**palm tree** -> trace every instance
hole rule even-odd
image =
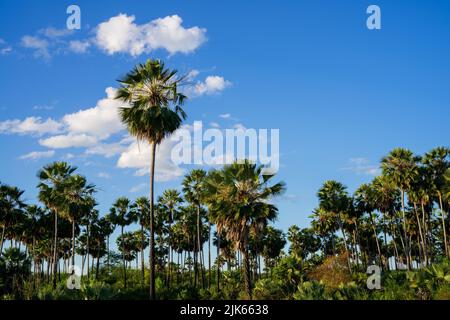
[[[183,79],[176,77],[177,71],[166,69],[163,62],[149,59],[145,64],[139,64],[132,69],[123,79],[119,80],[121,86],[118,91],[116,98],[128,103],[131,107],[122,107],[120,110],[120,116],[123,123],[127,126],[129,133],[140,141],[147,141],[150,145],[151,152],[150,175],[150,298],[155,300],[155,259],[154,224],[154,186],[156,146],[162,142],[165,138],[179,128],[186,115],[181,107],[186,97],[177,90]]]
[[[119,225],[121,228],[121,240],[125,239],[124,236],[124,227],[129,225],[133,219],[132,215],[132,211],[130,211],[130,205],[131,203],[129,199],[125,197],[121,197],[116,200],[111,209],[110,214],[115,225]],[[124,286],[126,289],[127,284],[126,263],[125,265],[126,257],[126,253],[127,251],[123,248],[121,248],[122,254],[123,270],[124,282]],[[123,241],[119,241],[124,245],[126,243]]]
[[[41,182],[38,184],[39,192],[39,200],[45,204],[54,214],[54,232],[53,255],[53,266],[52,270],[53,280],[53,288],[56,289],[56,277],[58,258],[58,214],[60,214],[60,209],[65,206],[66,202],[64,191],[65,185],[72,174],[77,168],[69,165],[65,162],[54,162],[46,166],[38,172],[38,177]]]
[[[169,260],[168,267],[168,285],[170,288],[171,280],[171,265],[172,261],[171,232],[172,234],[171,227],[173,222],[179,209],[179,205],[183,202],[183,198],[181,197],[180,192],[174,189],[169,189],[164,191],[158,202],[161,206],[165,208],[165,210],[168,214],[167,220],[168,224],[168,241],[169,245],[168,262]]]
[[[13,226],[20,218],[23,214],[23,210],[26,206],[21,198],[24,192],[18,188],[2,184],[0,184],[0,223],[2,227],[0,242],[0,258],[3,251],[3,247],[5,239],[5,234],[8,228]]]
[[[194,169],[188,174],[184,177],[182,184],[184,196],[187,201],[197,208],[197,239],[198,251],[200,257],[196,259],[200,264],[201,268],[202,282],[203,288],[205,288],[205,282],[203,270],[202,265],[203,258],[201,240],[201,219],[200,212],[201,208],[202,200],[204,196],[204,185],[203,185],[206,175],[206,171],[199,169]],[[197,282],[198,273],[197,270],[197,264],[194,265],[195,279],[195,285]]]
[[[73,175],[67,179],[66,184],[64,187],[64,193],[67,200],[63,209],[62,213],[72,224],[72,265],[75,265],[75,228],[77,221],[89,212],[90,208],[89,204],[93,201],[92,196],[95,191],[95,186],[92,184],[87,184],[86,178],[80,175]]]
[[[405,214],[405,195],[410,189],[413,182],[418,174],[418,170],[417,161],[419,160],[410,150],[402,148],[394,148],[387,156],[382,159],[381,163],[382,173],[400,190],[401,196],[401,203],[403,219],[403,226],[405,247],[406,251],[405,253],[408,269],[411,269],[410,252],[410,246],[407,235],[408,230],[406,224],[407,224]]]
[[[446,171],[450,168],[450,148],[442,147],[438,147],[425,154],[423,158],[423,162],[427,168],[430,173],[431,179],[431,183],[433,191],[438,197],[438,202],[441,213],[441,217],[443,233],[443,239],[446,257],[450,257],[450,250],[448,247],[445,219],[446,214],[444,210],[443,201],[443,195],[445,183],[445,175]]]
[[[144,232],[144,228],[148,228],[149,224],[150,217],[149,212],[150,214],[149,202],[148,198],[144,197],[140,197],[136,199],[132,207],[135,217],[138,221],[141,228],[140,238],[141,240],[140,246],[141,254],[141,278],[142,286],[144,283],[145,272],[144,268],[145,264],[144,255],[144,249],[146,246],[145,244],[146,242],[144,238],[142,238],[146,233]]]
[[[398,257],[398,252],[395,237],[395,227],[394,220],[396,213],[400,208],[400,193],[397,187],[385,176],[378,176],[372,181],[373,189],[373,199],[376,209],[382,214],[384,218],[388,220],[388,224],[390,225],[391,234],[393,241],[395,257],[395,262],[397,265]],[[404,248],[403,239],[404,238],[400,237],[402,243]]]
[[[378,233],[376,229],[376,224],[373,217],[376,206],[375,201],[375,192],[372,184],[366,184],[361,185],[355,192],[354,197],[355,209],[362,214],[367,213],[368,215],[371,226],[376,244],[377,247],[378,257],[380,263],[384,262],[382,257],[381,250],[378,238]]]
[[[342,234],[344,242],[344,249],[348,259],[349,270],[352,270],[350,263],[350,259],[348,255],[347,238],[344,230],[343,219],[343,214],[345,214],[351,204],[351,200],[349,197],[345,186],[339,182],[332,180],[328,180],[330,181],[326,181],[318,192],[319,206],[326,211],[332,213],[337,221],[337,222]]]
[[[284,191],[284,183],[269,184],[274,175],[269,175],[263,174],[263,168],[246,160],[241,163],[236,162],[230,165],[226,165],[221,171],[213,170],[205,181],[206,197],[206,201],[210,209],[211,220],[217,225],[219,232],[224,230],[228,239],[233,242],[235,246],[241,253],[243,257],[243,270],[244,286],[246,297],[250,299],[252,295],[249,260],[249,239],[252,231],[257,230],[262,226],[266,226],[268,221],[272,221],[276,218],[278,211],[277,207],[269,202],[271,198],[280,194]]]

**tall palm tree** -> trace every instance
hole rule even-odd
[[[333,214],[341,231],[343,237],[344,243],[344,249],[347,256],[348,265],[350,271],[351,269],[350,259],[348,255],[347,238],[344,229],[343,220],[343,216],[349,208],[351,204],[351,200],[349,197],[345,186],[339,182],[333,180],[329,180],[324,183],[322,187],[318,190],[319,206],[324,210]]]
[[[144,250],[146,241],[142,237],[146,234],[144,231],[144,227],[146,230],[149,226],[150,214],[149,216],[150,210],[149,201],[147,197],[140,197],[135,200],[132,207],[135,217],[139,224],[141,228],[141,232],[139,235],[141,241],[140,245],[141,257],[141,279],[142,285],[144,284],[145,272],[144,268],[145,264],[144,255]]]
[[[372,182],[374,199],[373,200],[376,208],[383,216],[387,220],[390,227],[394,248],[395,258],[395,263],[397,266],[398,256],[398,251],[396,243],[394,219],[396,215],[396,212],[400,210],[400,192],[394,183],[385,176],[377,176]],[[404,238],[400,237],[403,247],[404,247],[403,239]]]
[[[129,225],[133,221],[132,212],[130,209],[131,201],[125,197],[119,197],[114,203],[111,209],[110,214],[115,225],[119,225],[121,228],[121,240],[125,239],[124,236],[124,227]],[[123,271],[124,283],[124,287],[127,287],[126,258],[126,252],[128,251],[121,247],[122,255]],[[125,241],[120,241],[121,244],[125,245]]]
[[[442,147],[438,147],[425,154],[423,158],[423,162],[426,166],[429,172],[430,172],[432,188],[434,192],[438,198],[438,202],[441,213],[441,217],[443,233],[443,239],[446,257],[450,257],[450,250],[448,244],[446,230],[445,218],[446,214],[444,210],[443,199],[443,195],[445,184],[445,175],[446,171],[450,168],[450,148]]]
[[[168,260],[169,261],[168,266],[168,285],[170,288],[171,280],[171,273],[172,253],[172,249],[171,245],[172,241],[171,236],[172,231],[171,228],[173,222],[176,217],[179,207],[183,201],[183,199],[180,194],[180,192],[174,189],[169,189],[164,191],[158,202],[163,207],[165,207],[165,210],[168,214],[167,220],[168,224],[168,241],[169,245]]]
[[[65,185],[70,177],[77,168],[71,166],[65,162],[55,162],[45,166],[38,173],[38,177],[41,182],[38,184],[39,192],[39,200],[45,204],[54,214],[54,231],[53,254],[53,265],[52,269],[53,281],[53,288],[56,289],[56,277],[58,258],[58,214],[60,214],[60,209],[66,205]]]
[[[95,186],[92,184],[88,184],[86,178],[77,174],[69,177],[66,182],[64,188],[64,193],[67,200],[63,208],[62,213],[72,224],[72,253],[71,255],[72,265],[75,265],[75,229],[77,222],[80,219],[90,211],[90,203],[93,201],[92,196],[95,191]]]
[[[400,190],[401,196],[401,202],[403,221],[403,233],[406,251],[405,253],[408,269],[411,269],[410,252],[410,246],[407,234],[408,231],[405,213],[405,195],[410,189],[413,182],[416,178],[418,171],[417,161],[420,160],[410,150],[402,148],[394,148],[387,156],[382,159],[381,163],[382,173]]]
[[[182,183],[184,196],[187,201],[197,208],[197,222],[196,226],[197,230],[197,241],[198,249],[195,254],[199,253],[199,259],[196,259],[199,263],[201,267],[201,271],[202,281],[203,288],[205,288],[205,282],[202,264],[203,259],[202,258],[203,249],[201,243],[201,218],[200,213],[201,209],[202,201],[204,197],[204,181],[206,177],[206,171],[199,169],[195,169],[188,173],[184,178]],[[195,279],[196,284],[198,274],[197,269],[197,264],[194,265]]]
[[[235,244],[236,249],[240,251],[243,257],[243,267],[244,289],[247,298],[251,299],[252,293],[249,260],[249,240],[252,230],[258,229],[262,225],[267,225],[267,221],[272,221],[277,217],[278,211],[277,207],[269,202],[273,197],[282,193],[285,188],[282,182],[269,185],[270,181],[275,176],[263,174],[264,167],[251,163],[247,160],[241,163],[236,162],[230,165],[226,165],[221,171],[213,170],[205,181],[206,196],[205,198],[210,210],[211,220],[217,225],[219,232],[223,230],[226,232],[226,237]]]
[[[373,217],[376,206],[375,201],[375,192],[372,184],[367,184],[361,184],[355,192],[354,196],[355,208],[358,211],[363,214],[367,212],[373,233],[377,248],[378,255],[378,259],[380,263],[385,263],[382,261],[382,257],[380,245],[376,228],[377,227]]]
[[[130,107],[122,107],[120,110],[120,116],[122,121],[127,127],[130,134],[136,137],[138,141],[147,141],[150,145],[151,152],[150,175],[150,298],[155,300],[155,254],[154,221],[154,185],[156,146],[162,142],[165,138],[179,128],[186,115],[181,107],[186,97],[177,90],[183,79],[176,76],[177,71],[166,69],[163,62],[149,59],[145,64],[139,64],[123,78],[119,81],[121,86],[118,91],[116,98],[128,103]]]
[[[21,200],[24,191],[16,187],[0,184],[0,224],[2,228],[0,239],[0,258],[2,254],[5,238],[5,234],[8,228],[13,226],[20,218],[24,214],[23,210],[26,206],[22,199]]]

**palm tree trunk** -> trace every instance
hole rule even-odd
[[[246,296],[246,298],[250,300],[252,297],[251,287],[250,276],[250,267],[249,262],[248,251],[246,248],[246,244],[245,247],[243,251],[242,250],[243,260],[243,268],[244,284],[244,288]]]
[[[349,254],[348,253],[347,243],[346,236],[344,231],[343,224],[341,218],[340,213],[338,213],[338,220],[339,226],[341,230],[343,237],[344,243],[344,247],[347,258],[347,261],[350,273],[352,273],[352,271]]]
[[[406,221],[405,212],[405,191],[403,190],[401,190],[401,200],[403,223],[404,236],[405,246],[405,254],[408,271],[409,270],[411,269],[410,252],[410,247],[408,242],[407,231]]]
[[[369,215],[373,232],[376,243],[378,254],[380,264],[382,262],[382,258],[380,246],[378,239],[378,237],[375,226],[375,221],[374,223],[373,218],[371,214],[369,212]]]
[[[124,241],[123,234],[124,226],[122,223],[121,228],[121,236],[122,244],[121,248],[122,254],[123,270],[124,286],[124,288],[127,288],[127,274],[126,269],[125,254],[124,245]]]
[[[72,262],[72,266],[76,265],[75,264],[75,220],[73,220],[72,223],[72,260],[71,258]]]
[[[87,277],[89,280],[90,272],[90,262],[89,251],[90,231],[90,223],[88,223],[87,228],[87,246],[86,250],[87,262]]]
[[[4,243],[5,233],[6,226],[4,225],[2,229],[1,239],[0,246],[0,257],[2,256],[2,252]]]
[[[209,269],[208,276],[208,288],[210,288],[211,284],[211,223],[209,220],[208,225],[209,223],[208,228],[208,271]]]
[[[220,234],[221,233],[217,232],[217,285],[217,292],[220,292]]]
[[[53,270],[52,268],[53,276],[53,289],[56,289],[56,282],[57,264],[58,260],[57,253],[57,243],[58,223],[58,215],[56,210],[54,210],[54,238],[53,265]]]
[[[426,250],[424,236],[423,234],[419,216],[418,214],[417,205],[414,201],[414,210],[416,217],[418,225],[419,233],[421,242],[420,243],[421,248],[422,250],[422,254],[426,265],[427,258],[427,255]]]
[[[445,253],[447,257],[450,257],[450,253],[448,247],[446,231],[445,218],[445,213],[443,209],[442,196],[440,192],[438,190],[439,203],[441,214],[442,222],[443,234],[443,238],[445,250]]]
[[[203,250],[201,240],[201,232],[200,227],[201,229],[200,218],[200,205],[197,205],[197,233],[198,249],[199,259],[200,269],[202,280],[202,287],[204,290],[205,286],[205,279],[203,267],[204,263],[203,258]]]
[[[142,223],[141,226],[141,231],[142,235],[141,244],[141,281],[141,285],[144,286],[145,278],[145,271],[144,269],[145,265],[144,258],[144,238],[143,240],[144,234],[144,229]]]
[[[151,155],[150,178],[150,254],[149,260],[150,266],[150,300],[156,300],[155,283],[155,246],[154,223],[154,179],[155,169],[156,143],[151,141]]]

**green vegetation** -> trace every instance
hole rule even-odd
[[[371,182],[360,186],[352,195],[340,181],[326,181],[318,192],[319,205],[311,214],[311,226],[307,228],[291,227],[286,233],[271,226],[280,212],[272,200],[287,188],[272,175],[263,174],[263,168],[248,161],[238,162],[207,172],[200,169],[193,170],[184,177],[180,191],[172,189],[164,191],[154,202],[155,147],[179,127],[186,116],[181,107],[186,98],[176,89],[183,80],[157,60],[136,66],[122,81],[117,98],[127,102],[131,107],[121,109],[120,114],[131,135],[150,144],[152,156],[150,170],[150,196],[132,200],[121,196],[112,204],[109,212],[98,212],[95,197],[96,187],[79,174],[77,168],[64,162],[52,162],[38,172],[39,205],[29,205],[23,202],[23,190],[0,183],[0,296],[4,299],[182,299],[450,299],[449,231],[450,187],[450,149],[438,146],[420,158],[407,149],[395,148],[381,162],[382,173]],[[379,265],[382,270],[381,290],[368,290],[366,269],[371,265]],[[81,288],[70,290],[67,285],[77,275],[70,274],[71,266],[79,262],[81,266]],[[110,250],[110,237],[118,227],[121,233],[116,240],[118,253]],[[144,256],[148,247],[149,257]]]

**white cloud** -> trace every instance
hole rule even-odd
[[[194,91],[197,95],[210,94],[216,94],[221,92],[231,85],[231,82],[224,79],[223,77],[219,76],[208,76],[203,83],[199,81],[194,87]]]
[[[136,143],[138,142],[133,142],[128,147],[120,156],[117,162],[117,166],[120,168],[137,168],[136,175],[141,176],[149,174],[151,154],[149,144],[144,142]],[[172,162],[171,155],[172,148],[176,142],[175,142],[170,139],[165,139],[157,148],[156,153],[155,176],[155,181],[168,181],[184,175],[184,170]]]
[[[108,158],[112,157],[121,153],[125,151],[128,148],[125,146],[119,142],[120,143],[99,144],[90,148],[86,149],[86,154],[93,155],[102,155]]]
[[[12,47],[7,44],[4,40],[0,38],[0,54],[5,55],[11,52],[12,51]]]
[[[350,158],[347,166],[341,169],[351,171],[359,175],[362,174],[375,176],[380,174],[381,172],[380,168],[376,166],[370,164],[370,162],[367,158],[359,157],[357,158]]]
[[[29,117],[22,121],[18,120],[7,120],[0,123],[0,133],[7,133],[30,134],[36,134],[41,135],[47,133],[56,133],[60,132],[62,128],[62,124],[50,118],[44,121],[39,117]]]
[[[34,56],[37,58],[41,58],[48,59],[50,58],[49,47],[49,42],[45,39],[40,39],[42,38],[27,35],[23,37],[22,38],[21,43],[23,47],[36,50],[34,52]]]
[[[227,113],[225,114],[220,114],[219,117],[223,119],[229,119],[231,116],[231,114]]]
[[[187,53],[192,52],[200,46],[206,39],[206,29],[197,27],[185,28],[182,25],[182,19],[176,15],[168,16],[156,19],[145,24],[139,25],[135,23],[135,16],[129,16],[125,14],[119,14],[98,25],[95,39],[97,46],[110,55],[117,53],[126,53],[135,56],[158,49],[166,49],[171,55],[178,52]]]
[[[30,159],[32,160],[36,160],[42,158],[49,158],[54,156],[55,152],[54,150],[50,150],[48,151],[37,151],[31,152],[27,154],[20,156],[19,159],[24,160]]]
[[[60,135],[54,136],[44,139],[40,139],[39,142],[42,146],[55,149],[63,148],[76,147],[91,147],[97,144],[98,142],[97,138],[84,134],[68,134],[66,135]]]
[[[66,28],[59,29],[52,27],[49,27],[39,30],[39,33],[49,38],[58,38],[63,37],[69,35],[73,33],[73,31]]]
[[[220,125],[216,122],[210,122],[210,126],[214,128],[220,128]]]
[[[63,122],[67,125],[70,132],[75,134],[82,133],[88,134],[96,137],[101,140],[107,138],[112,134],[116,133],[124,129],[119,116],[118,109],[124,105],[120,100],[114,99],[117,90],[109,86],[106,90],[107,97],[98,101],[95,107],[78,111],[78,112],[66,115],[63,118]]]
[[[141,183],[137,185],[132,187],[129,191],[131,193],[136,193],[143,190],[144,189],[148,186],[146,183]]]
[[[74,52],[76,53],[80,53],[81,54],[86,53],[91,45],[89,41],[86,41],[74,40],[69,42],[69,49]]]
[[[107,179],[111,178],[110,174],[106,172],[99,172],[97,175],[97,177]]]

